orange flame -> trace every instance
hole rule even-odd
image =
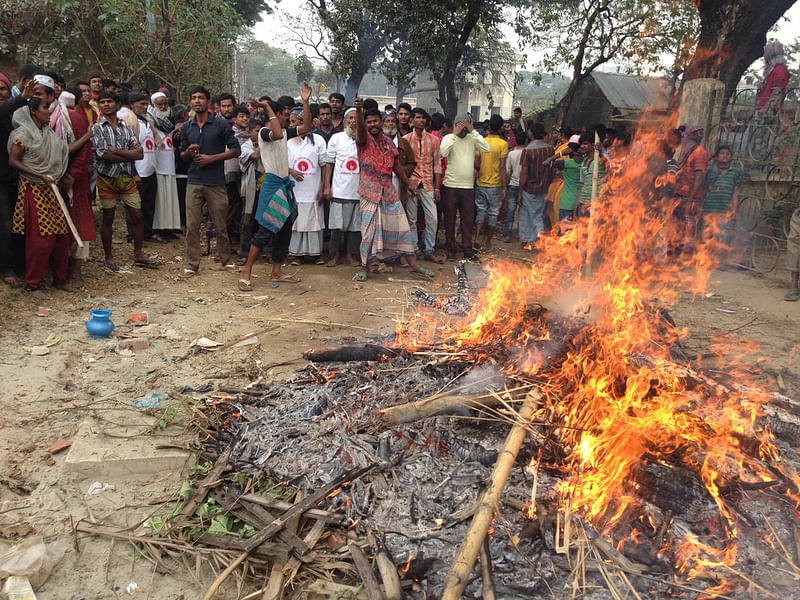
[[[722,390],[709,384],[698,390],[687,382],[708,380],[700,371],[676,365],[669,351],[687,332],[672,325],[659,311],[675,305],[684,294],[701,295],[724,249],[709,227],[702,238],[673,216],[679,200],[661,196],[655,189],[665,178],[656,167],[664,164],[663,142],[659,129],[643,129],[627,157],[613,164],[605,188],[591,206],[592,217],[576,220],[562,236],[540,236],[534,265],[495,260],[488,270],[488,279],[467,315],[461,318],[426,314],[398,326],[397,342],[411,349],[437,344],[453,351],[459,360],[469,357],[476,364],[491,362],[509,373],[543,379],[561,444],[569,451],[557,491],[598,530],[609,534],[615,526],[646,510],[641,499],[631,493],[631,484],[648,464],[673,464],[695,475],[716,505],[723,524],[724,547],[717,548],[688,532],[674,551],[676,565],[691,578],[711,567],[734,564],[737,552],[735,518],[722,490],[731,481],[771,481],[776,477],[752,456],[785,471],[770,434],[755,427],[769,396],[754,386]],[[531,307],[540,302],[562,317],[586,323],[572,340],[552,340],[547,313],[532,316]],[[744,365],[752,350],[738,347],[741,363],[726,366],[743,383],[753,368]],[[547,343],[563,343],[568,347],[563,361],[552,363]],[[718,354],[733,363],[731,352],[719,343]],[[783,473],[785,479],[800,483],[797,473]],[[798,494],[791,490],[786,494],[800,506]],[[756,453],[746,450],[743,439],[755,445]]]

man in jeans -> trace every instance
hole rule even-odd
[[[209,109],[211,98],[208,90],[200,85],[190,89],[190,104],[196,115],[181,127],[180,159],[185,162],[190,162],[186,195],[187,223],[187,263],[180,277],[189,278],[197,274],[201,258],[200,231],[203,203],[207,205],[216,230],[217,250],[222,265],[232,269],[230,242],[227,231],[228,200],[225,182],[224,161],[239,156],[241,150],[231,125],[223,117],[211,115]]]
[[[440,143],[437,137],[424,130],[428,115],[422,108],[414,108],[411,112],[412,131],[403,137],[410,143],[416,160],[416,166],[410,178],[411,188],[405,210],[411,232],[414,238],[414,251],[418,252],[417,222],[418,210],[420,206],[424,212],[425,221],[424,244],[423,251],[425,260],[439,264],[444,263],[443,259],[434,255],[438,225],[436,206],[440,200],[441,170]]]
[[[489,122],[489,132],[485,139],[490,148],[488,152],[481,152],[480,160],[481,164],[475,192],[476,218],[477,225],[476,237],[479,241],[486,222],[486,250],[492,250],[492,242],[499,212],[505,198],[507,186],[506,173],[506,161],[508,154],[508,144],[500,135],[504,122],[503,118],[497,114],[492,116]]]
[[[472,231],[474,220],[475,197],[474,192],[474,160],[476,151],[488,152],[490,147],[486,140],[475,131],[470,113],[460,113],[455,120],[453,132],[444,136],[440,146],[441,156],[447,158],[447,168],[444,176],[442,192],[443,216],[445,222],[447,261],[455,261],[458,248],[455,232],[456,216],[460,212],[461,246],[465,259],[476,260],[472,244]]]
[[[524,149],[520,160],[521,166],[519,181],[518,203],[520,207],[519,220],[519,234],[521,243],[523,247],[534,243],[538,237],[539,233],[544,231],[544,223],[543,219],[545,204],[545,196],[552,177],[552,169],[544,163],[552,154],[552,147],[544,141],[545,133],[544,124],[536,122],[530,126],[530,133],[532,140]]]

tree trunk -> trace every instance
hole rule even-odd
[[[699,0],[700,31],[697,50],[687,68],[684,81],[701,78],[717,78],[725,84],[725,105],[730,100],[742,75],[752,63],[762,55],[768,31],[796,0]]]
[[[438,101],[442,108],[446,117],[454,120],[458,110],[458,104],[459,98],[456,90],[455,77],[455,72],[449,71],[435,77],[438,91]]]

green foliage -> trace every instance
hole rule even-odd
[[[695,4],[680,0],[545,0],[531,4],[528,18],[517,21],[517,32],[536,48],[546,50],[539,66],[544,71],[557,74],[565,65],[572,68],[574,77],[586,74],[610,61],[625,64],[629,72],[637,74],[657,71],[662,68],[661,60],[665,54],[675,57],[677,69],[683,67],[696,41],[699,21]]]
[[[294,64],[294,68],[296,75],[298,85],[304,81],[312,81],[315,71],[313,63],[304,55],[303,55],[296,58]]]
[[[183,0],[149,0],[136,0],[3,0],[0,18],[0,57],[9,63],[34,62],[63,73],[69,79],[84,76],[90,71],[98,70],[118,80],[129,80],[138,85],[168,85],[180,94],[189,85],[201,83],[218,90],[221,81],[226,81],[232,46],[248,20],[263,7],[263,0],[240,0],[234,5],[228,0],[213,2],[187,2]]]

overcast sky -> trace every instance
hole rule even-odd
[[[295,57],[298,53],[298,48],[285,40],[286,30],[283,24],[283,14],[298,15],[306,7],[306,3],[301,1],[293,3],[286,1],[278,4],[275,13],[271,15],[265,14],[261,22],[254,26],[254,34],[256,38],[265,42],[271,46],[282,47]],[[767,36],[776,38],[785,44],[790,43],[800,35],[800,1],[792,6],[778,23],[777,33]],[[537,61],[541,55],[528,48],[521,48],[519,52],[527,54],[528,59],[523,69],[533,70]],[[510,27],[505,29],[508,42],[514,43],[517,39]],[[607,70],[614,70],[616,65],[608,65]],[[757,61],[756,66],[760,68],[761,63]],[[565,69],[564,74],[568,74],[569,70]]]

